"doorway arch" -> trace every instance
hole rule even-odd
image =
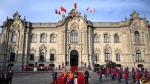
[[[15,57],[16,55],[13,51],[10,55],[10,59],[9,57],[10,61],[11,62],[15,62]]]
[[[70,53],[70,66],[78,66],[78,51],[76,50],[72,50]]]

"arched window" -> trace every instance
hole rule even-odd
[[[13,51],[10,55],[10,62],[15,62],[15,55],[16,55]]]
[[[120,53],[116,53],[116,61],[120,61]]]
[[[93,43],[99,43],[99,36],[96,34],[94,34],[93,37]]]
[[[52,49],[50,52],[50,61],[53,61],[51,62],[55,61],[55,50]]]
[[[40,62],[44,62],[45,60],[45,58],[44,58],[46,54],[45,48],[44,50],[43,48],[40,52],[39,60]]]
[[[98,60],[99,62],[99,53],[96,53],[94,54],[95,58],[95,59],[96,64]]]
[[[140,35],[138,31],[135,31],[134,34],[136,44],[138,42],[139,44],[140,40]]]
[[[136,59],[135,57],[136,61],[136,62],[140,62],[142,60],[141,57],[141,52],[142,51],[138,50],[136,52]]]
[[[46,34],[41,34],[40,37],[40,43],[46,43]]]
[[[51,34],[50,37],[50,43],[56,43],[56,35],[55,34]]]
[[[16,43],[17,37],[17,32],[15,30],[12,34],[11,42]]]
[[[110,52],[107,48],[107,50],[105,50],[105,62],[110,60]]]
[[[119,43],[119,36],[120,35],[116,34],[114,36],[114,43]]]
[[[38,42],[37,41],[37,38],[35,34],[32,34],[31,38],[31,42],[34,43]]]
[[[104,43],[109,43],[109,35],[108,34],[104,34]]]
[[[77,43],[78,41],[78,32],[76,30],[72,30],[70,34],[70,42],[73,43]]]
[[[31,60],[29,61],[34,61],[34,53],[31,53],[29,59]]]

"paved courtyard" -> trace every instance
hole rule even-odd
[[[14,75],[13,79],[12,84],[50,84],[51,80],[52,82],[51,73],[49,72],[41,72],[37,73],[14,73]],[[97,73],[95,73],[91,71],[90,72],[90,79],[89,77],[90,84],[125,84],[124,80],[122,78],[122,82],[120,83],[117,82],[119,81],[111,81],[110,77],[106,78],[105,75],[101,83],[99,80],[99,75],[98,77]],[[130,81],[132,81],[130,78],[129,83],[130,84],[134,84]],[[59,75],[63,73],[58,73]]]
[[[14,78],[13,76],[12,84],[50,84],[51,78],[50,77],[50,73],[14,73]]]
[[[121,83],[118,83],[117,79],[116,81],[113,81],[112,82],[111,77],[107,77],[106,79],[106,76],[103,76],[101,83],[99,80],[99,77],[97,73],[93,72],[90,72],[90,79],[89,77],[90,84],[125,84],[124,78],[123,80],[122,78]],[[130,74],[129,83],[130,84],[134,84],[132,81],[131,76]]]

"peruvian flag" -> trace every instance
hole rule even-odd
[[[58,11],[58,14],[61,15],[61,11]]]
[[[56,9],[55,10],[55,14],[57,14],[61,15],[61,11],[60,11]]]
[[[60,16],[61,13],[62,12],[56,9],[55,10],[55,14],[59,14]]]
[[[61,11],[66,13],[66,7],[65,9],[62,5],[60,8]]]

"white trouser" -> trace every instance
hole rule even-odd
[[[74,84],[78,84],[78,78],[74,78]]]

